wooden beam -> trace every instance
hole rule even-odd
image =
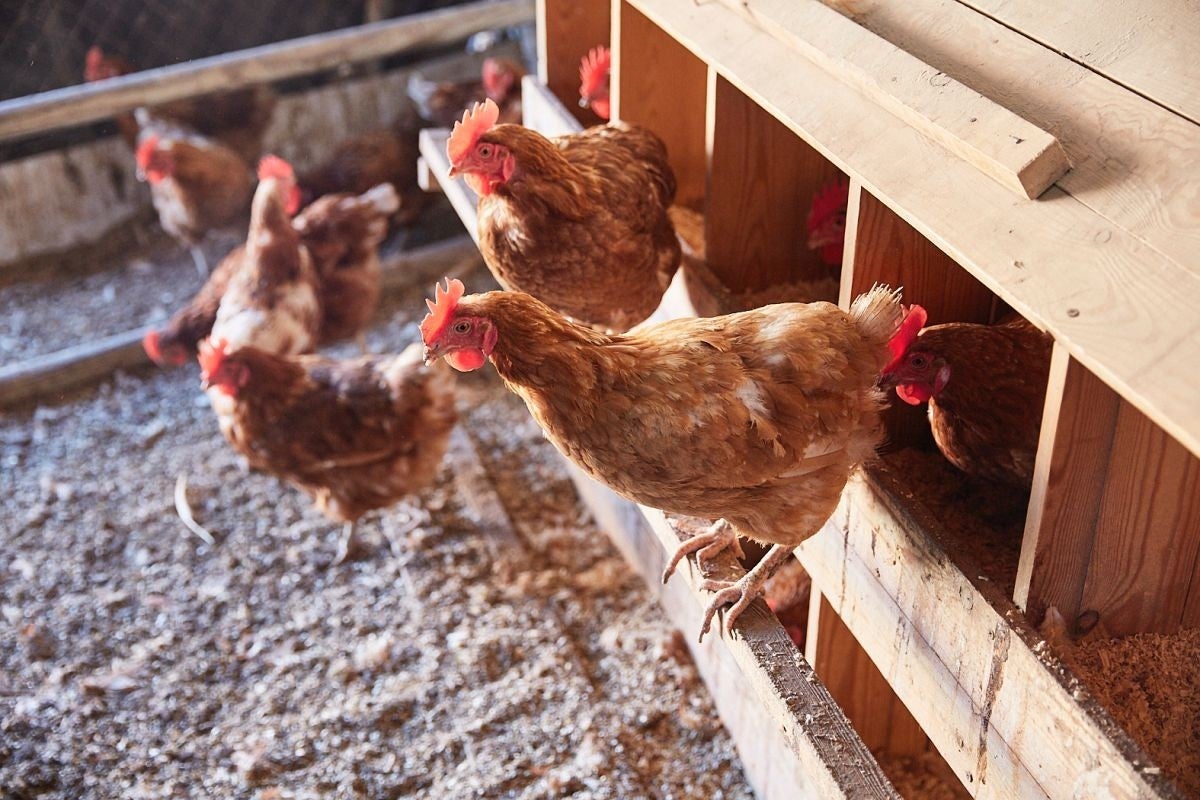
[[[837,274],[838,268],[823,263],[818,252],[808,249],[805,220],[815,195],[831,180],[843,174],[835,166],[722,77],[712,72],[708,103],[709,146],[706,263],[728,288],[736,292],[762,290],[798,279],[813,280]]]
[[[619,21],[613,29],[614,43],[612,114],[614,118],[645,125],[664,140],[678,185],[676,203],[693,207],[702,207],[706,194],[706,109],[708,70],[704,63],[627,2],[619,1]]]
[[[741,616],[733,639],[712,633],[702,644],[694,641],[710,596],[697,588],[695,570],[685,565],[664,587],[661,580],[666,548],[678,544],[677,526],[703,524],[698,521],[671,522],[659,511],[639,507],[609,491],[567,462],[580,496],[629,563],[636,567],[675,625],[682,630],[725,724],[736,744],[748,778],[760,800],[898,798],[848,721],[762,601],[757,602]],[[716,574],[733,577],[742,571],[731,555],[720,558]]]
[[[808,632],[806,640],[805,656],[872,753],[884,751],[897,756],[921,756],[930,749],[929,739],[897,696],[861,645],[837,614],[827,598],[815,586],[810,598]]]
[[[1058,19],[1063,22],[1062,35],[1071,27],[1082,37],[1094,37],[1102,52],[1122,54],[1154,65],[1161,83],[1182,89],[1195,74],[1195,61],[1186,29],[1200,25],[1200,14],[1182,14],[1156,34],[1170,37],[1176,52],[1132,47],[1137,38],[1151,33],[1142,27],[1148,20],[1161,19],[1161,9],[1176,0],[1156,0],[1131,5],[1107,0],[1092,5],[1090,15],[1068,14],[1060,4],[982,0],[914,0],[900,4],[883,0],[854,0],[855,21],[1056,135],[1074,167],[1057,182],[1058,187],[1188,269],[1199,274],[1200,231],[1188,189],[1200,183],[1200,127],[1084,66],[1026,36]],[[970,4],[1021,21],[1025,27],[1018,31],[970,9]],[[1092,249],[1101,249],[1109,233],[1098,227]],[[1167,68],[1173,59],[1191,62],[1189,67]],[[1113,36],[1132,49],[1123,51],[1111,40]],[[1106,34],[1110,47],[1103,49]]]
[[[833,77],[848,83],[922,133],[1022,197],[1037,198],[1071,167],[1056,137],[849,20],[816,0],[724,0],[729,7],[786,43]]]
[[[119,369],[134,369],[151,364],[140,343],[149,327],[117,334],[77,345],[0,368],[0,410],[35,400],[53,401],[68,391],[103,380]],[[399,287],[465,273],[479,264],[479,255],[474,243],[466,237],[459,237],[411,251],[398,253],[382,259],[382,283],[385,291],[393,291]]]
[[[806,60],[796,58],[793,49],[719,3],[686,4],[663,0],[625,0],[666,30],[864,187],[1033,324],[1051,333],[1075,357],[1192,452],[1200,454],[1200,373],[1194,367],[1200,360],[1200,283],[1193,271],[1162,255],[1076,198],[1052,187],[1040,203],[1014,200],[1012,194],[919,134],[916,130]]]
[[[533,19],[533,0],[485,0],[478,2],[291,40],[165,67],[140,72],[104,81],[59,89],[0,103],[0,141],[103,119],[142,105],[155,105],[180,98],[255,85],[420,48],[456,42],[482,29],[520,24]]]
[[[424,165],[419,167],[423,187],[428,190],[434,187],[428,181],[433,180],[443,191],[463,223],[474,244],[478,244],[477,208],[478,198],[467,185],[464,178],[449,179],[447,175],[450,167],[446,146],[451,131],[445,129],[423,129],[419,135],[419,148]]]
[[[537,0],[538,78],[561,102],[573,118],[586,126],[603,122],[591,109],[579,107],[579,68],[582,58],[593,48],[599,45],[609,46],[611,40],[610,27],[611,21],[610,0]]]
[[[1181,798],[1179,793],[1060,662],[1047,652],[1045,643],[1006,597],[975,570],[966,574],[938,544],[931,527],[937,520],[911,517],[894,479],[877,473],[854,476],[831,523],[796,550],[801,562],[972,796],[989,799],[1082,797]]]
[[[1156,0],[1132,4],[1118,0],[1103,0],[1090,4],[1087,16],[1074,13],[1067,6],[1041,3],[1034,0],[962,0],[963,4],[974,8],[1009,28],[1168,108],[1195,123],[1200,124],[1200,73],[1194,47],[1200,39],[1200,14],[1191,0]]]

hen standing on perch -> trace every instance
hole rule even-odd
[[[680,261],[680,246],[667,213],[677,187],[662,140],[645,128],[618,122],[550,139],[520,125],[496,124],[499,110],[490,100],[468,112],[456,123],[447,145],[451,177],[461,173],[478,196],[478,228],[480,248],[490,270],[504,288],[528,292],[557,311],[586,324],[621,332],[646,319],[657,307]]]
[[[463,283],[454,280],[438,290],[421,328],[427,361],[444,357],[456,370],[477,370],[490,359],[507,386],[522,398],[555,447],[585,471],[629,499],[671,512],[720,519],[712,528],[682,544],[664,572],[667,579],[681,558],[698,550],[700,561],[736,543],[739,535],[774,545],[760,563],[737,583],[706,581],[703,587],[716,592],[700,635],[707,631],[714,612],[729,602],[726,630],[759,594],[766,579],[796,545],[817,532],[832,513],[853,466],[873,455],[883,433],[879,414],[885,395],[876,385],[881,370],[918,333],[919,321],[905,315],[898,294],[881,287],[857,298],[848,313],[827,302],[781,304],[719,317],[673,320],[611,337],[570,322],[528,293],[496,292],[463,297]]]

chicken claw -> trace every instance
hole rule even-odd
[[[735,555],[739,558],[743,558],[744,554],[736,533],[725,520],[718,520],[702,532],[691,537],[682,543],[677,549],[664,569],[662,581],[665,584],[674,572],[679,562],[688,555],[698,550],[697,563],[703,570],[704,562],[715,558],[718,553],[727,548],[732,548]]]
[[[792,548],[776,544],[772,546],[759,563],[749,572],[737,581],[729,581],[706,579],[702,582],[700,588],[705,591],[715,592],[715,596],[707,609],[699,636],[701,642],[710,629],[712,618],[727,604],[733,604],[724,614],[722,626],[726,634],[732,634],[734,624],[739,617],[752,602],[762,595],[767,580],[780,564],[792,555]]]

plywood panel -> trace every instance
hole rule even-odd
[[[584,126],[602,122],[590,109],[579,107],[579,67],[581,60],[594,46],[610,44],[611,0],[538,0],[537,7],[539,70],[539,78]]]
[[[722,77],[712,73],[709,103],[713,106],[709,118],[710,159],[708,185],[707,264],[729,288],[739,291],[764,289],[794,279],[835,278],[840,267],[824,264],[818,252],[808,249],[805,220],[814,197],[831,179],[843,175],[835,166]]]
[[[647,126],[664,140],[678,184],[676,202],[693,207],[701,207],[705,197],[706,148],[705,127],[708,70],[704,63],[628,3],[621,2],[615,39],[613,116],[617,118]]]

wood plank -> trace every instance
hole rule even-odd
[[[77,345],[0,368],[0,410],[36,400],[55,401],[69,391],[103,380],[119,369],[132,369],[151,364],[142,347],[141,340],[148,328],[121,333]],[[473,241],[464,236],[386,257],[382,260],[382,284],[386,292],[400,287],[465,273],[479,265],[479,255]]]
[[[1044,128],[1056,133],[1074,168],[1058,180],[1058,186],[1084,204],[1173,259],[1194,274],[1200,274],[1200,231],[1190,189],[1200,183],[1200,127],[953,0],[917,0],[900,4],[879,0],[854,0],[855,20],[883,37]],[[1129,31],[1112,22],[1136,9],[1151,16],[1162,0],[1125,6],[1107,0],[1084,15],[1070,13],[1071,25],[1087,31],[1103,27],[1123,37]],[[1195,26],[1200,18],[1194,11],[1172,23],[1171,37],[1191,57],[1192,42],[1177,26]],[[1144,51],[1167,81],[1174,82],[1178,74],[1165,69],[1171,54]],[[1045,19],[1068,16],[1067,6],[1035,4]],[[1090,250],[1104,245],[1111,233],[1098,228]],[[995,0],[979,0],[979,6],[997,7]],[[1113,14],[1102,13],[1100,7],[1112,8]]]
[[[847,86],[825,79],[825,73],[804,59],[795,59],[792,49],[718,3],[680,4],[664,0],[626,0],[655,21],[852,177],[1032,323],[1050,332],[1072,355],[1194,453],[1200,453],[1200,373],[1194,367],[1200,359],[1200,279],[1072,197],[1053,187],[1040,202],[1014,201],[1011,194]]]
[[[805,221],[814,196],[841,171],[714,71],[709,100],[709,193],[707,208],[706,264],[733,291],[757,291],[796,279],[812,280],[838,274],[838,268],[825,264],[817,251],[808,249]]]
[[[1084,584],[1094,545],[1096,523],[1105,484],[1120,398],[1057,344],[1053,348],[1041,433],[1013,600],[1034,620],[1041,620],[1047,608],[1056,606],[1068,621],[1080,615]]]
[[[579,132],[584,126],[574,117],[569,109],[535,76],[527,75],[522,79],[522,97],[523,125],[550,137]]]
[[[451,132],[447,129],[422,129],[419,136],[419,149],[425,165],[422,169],[426,182],[431,177],[437,182],[462,221],[466,230],[477,246],[478,243],[477,208],[478,198],[461,176],[453,179],[447,177],[450,166],[445,144]]]
[[[574,118],[585,126],[597,124],[603,121],[589,109],[579,106],[579,68],[582,58],[596,45],[609,45],[611,19],[610,0],[537,0],[538,62],[538,78],[562,103]]]
[[[1001,23],[1195,122],[1200,124],[1200,62],[1196,60],[1195,45],[1200,39],[1200,15],[1193,0],[1157,0],[1129,3],[1122,0],[1101,0],[1087,5],[1088,13],[1081,15],[1068,4],[1046,4],[1030,0],[959,0]]]
[[[1095,539],[1081,601],[1082,609],[1099,611],[1100,622],[1108,633],[1118,636],[1144,632],[1175,633],[1182,627],[1200,627],[1200,617],[1187,617],[1189,590],[1200,584],[1200,460],[1168,437],[1143,414],[1121,402],[1109,455],[1110,462],[1096,526]]]
[[[627,2],[620,2],[618,19],[613,31],[614,47],[612,90],[612,112],[614,118],[645,125],[664,140],[678,185],[676,203],[701,208],[706,198],[706,111],[708,72],[706,65]]]
[[[479,30],[522,24],[533,19],[533,0],[484,0],[468,4],[301,38],[135,73],[106,81],[69,87],[0,103],[0,141],[94,121],[144,105],[153,105],[185,97],[251,86],[414,49],[461,41]]]
[[[648,587],[663,606],[674,624],[684,632],[699,670],[736,745],[748,779],[760,800],[898,798],[859,738],[774,617],[760,600],[746,611],[738,625],[739,635],[731,639],[712,634],[701,644],[694,639],[710,597],[695,588],[694,570],[684,566],[665,586],[660,579],[665,560],[665,546],[678,542],[677,533],[660,512],[642,509],[612,492],[566,462],[582,499],[629,563],[640,571]],[[739,569],[731,556],[721,560],[722,574],[736,574]]]
[[[847,82],[905,122],[1022,197],[1037,198],[1071,167],[1055,136],[849,20],[816,0],[724,0],[728,7],[744,15],[753,24],[779,38],[836,79]]]
[[[926,531],[936,520],[916,520],[906,512],[903,499],[862,473],[852,478],[840,508],[824,529],[797,549],[797,556],[972,796],[983,798],[1090,797],[1101,798],[1178,798],[1182,797],[1064,667],[1047,653],[1044,642],[1006,598],[985,580],[972,581]]]
[[[853,225],[848,225],[849,279],[843,282],[842,308],[848,308],[851,301],[878,283],[903,288],[904,303],[921,305],[928,311],[930,324],[953,321],[988,322],[992,311],[993,294],[969,273],[869,192],[860,188],[855,194],[857,210]],[[925,407],[892,402],[884,414],[889,449],[913,446],[928,448],[933,445]]]
[[[810,599],[810,611],[805,656],[872,753],[883,751],[900,756],[921,756],[930,748],[929,739],[900,700],[826,597],[818,591],[814,591]]]

